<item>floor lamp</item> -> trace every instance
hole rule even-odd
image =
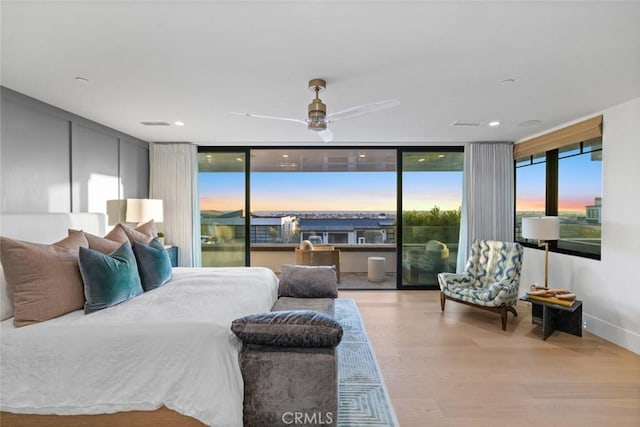
[[[522,237],[526,239],[538,240],[538,246],[540,247],[544,246],[545,250],[545,264],[544,287],[548,289],[548,240],[557,240],[559,237],[559,218],[556,216],[545,216],[543,217],[522,217]]]

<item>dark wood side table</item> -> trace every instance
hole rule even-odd
[[[176,246],[169,246],[171,247],[166,247],[167,252],[171,261],[171,266],[173,267],[177,267],[178,265],[178,247]]]
[[[543,339],[545,340],[556,330],[568,333],[577,336],[582,337],[582,301],[576,300],[572,306],[568,307],[556,304],[531,299],[526,295],[519,298],[522,301],[532,303],[532,324],[542,325],[543,333]]]

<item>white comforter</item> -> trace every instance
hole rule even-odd
[[[134,410],[152,410],[164,406],[209,425],[222,426],[242,426],[243,383],[238,362],[238,354],[241,344],[230,330],[231,320],[249,314],[269,311],[277,297],[277,279],[271,270],[259,268],[175,268],[172,280],[162,287],[111,308],[87,315],[80,310],[46,322],[15,329],[10,318],[0,324],[0,408],[4,411],[19,413],[40,413],[61,415],[107,413]]]

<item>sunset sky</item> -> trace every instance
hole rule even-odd
[[[305,210],[326,211],[348,210],[379,211],[394,211],[396,207],[396,172],[310,172],[264,173],[253,172],[251,176],[251,209],[255,211],[301,211]],[[404,174],[403,209],[408,210],[429,210],[437,205],[443,210],[454,210],[460,208],[462,189],[462,172],[409,172]],[[244,205],[244,173],[200,173],[200,210],[231,210],[242,209]]]
[[[258,211],[287,210],[295,211],[305,210],[309,211],[362,210],[377,210],[386,211],[396,209],[396,174],[392,172],[308,172],[266,173],[253,172],[251,176],[251,208]]]
[[[589,156],[577,156],[559,160],[559,211],[586,212],[585,206],[593,205],[596,197],[600,197],[602,193],[601,188],[602,162],[596,161],[589,161]],[[517,169],[516,175],[518,191],[518,197],[516,201],[516,211],[533,211],[544,212],[544,205],[545,193],[544,189],[545,175],[545,164],[543,163]]]
[[[394,211],[396,207],[396,172],[285,172],[281,173],[253,172],[251,176],[251,210],[256,211]],[[403,177],[403,210],[425,211],[437,206],[444,210],[455,210],[461,206],[462,194],[462,172],[404,172]],[[601,162],[584,161],[589,157],[579,156],[560,160],[559,191],[560,211],[585,212],[585,206],[594,204],[594,198],[601,196]],[[242,210],[244,206],[244,173],[220,173],[199,173],[200,199],[200,210]],[[544,211],[544,163],[517,169],[518,196],[516,202],[516,211]]]

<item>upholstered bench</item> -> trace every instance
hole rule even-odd
[[[335,268],[326,266],[303,266],[283,265],[279,286],[279,296],[271,312],[242,317],[233,321],[232,330],[244,342],[239,358],[244,384],[244,395],[243,412],[245,426],[337,425],[338,395],[336,347],[342,338],[343,329],[334,319],[335,305],[334,300],[337,296],[337,284]]]

